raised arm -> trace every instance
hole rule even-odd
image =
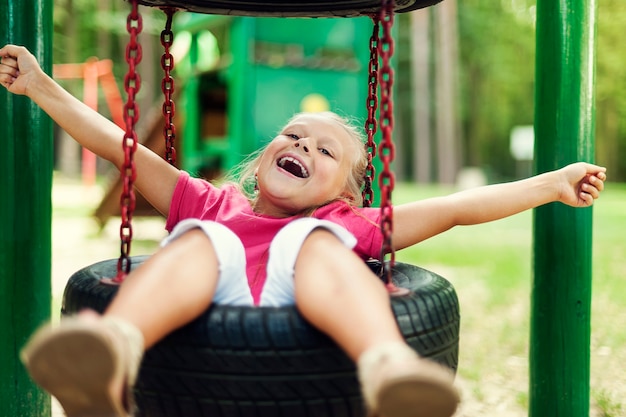
[[[586,207],[591,206],[602,190],[606,179],[605,168],[581,162],[569,165],[561,169],[518,181],[480,187],[460,192],[443,197],[438,197],[396,206],[394,210],[394,231],[392,236],[394,247],[400,249],[413,245],[458,225],[473,225],[498,220],[547,203],[558,201],[574,207]]]
[[[120,169],[124,161],[122,142],[125,132],[115,124],[74,97],[43,72],[35,58],[26,48],[12,45],[7,45],[0,49],[0,84],[12,93],[27,96],[43,109],[52,119],[81,145],[103,158],[108,160]],[[134,159],[137,169],[136,187],[157,210],[167,216],[170,202],[180,172],[150,150],[140,145],[134,155]]]

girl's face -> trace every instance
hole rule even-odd
[[[292,120],[266,148],[262,155],[256,172],[259,192],[255,212],[278,217],[287,217],[313,207],[322,205],[341,196],[347,196],[346,183],[352,167],[352,161],[357,153],[356,144],[344,127],[337,122],[324,116],[313,114],[304,114]]]

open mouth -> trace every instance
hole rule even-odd
[[[286,171],[297,177],[302,178],[308,178],[309,176],[308,170],[296,159],[290,156],[286,156],[281,158],[277,161],[277,165]]]

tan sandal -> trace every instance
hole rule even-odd
[[[421,358],[405,344],[388,344],[373,349],[365,353],[359,360],[359,375],[369,417],[451,417],[455,412],[459,402],[459,396],[453,385],[453,374],[447,369],[431,361]]]
[[[134,383],[143,351],[143,337],[138,329],[125,321],[113,318],[100,318],[92,320],[71,319],[63,319],[59,327],[45,326],[36,332],[21,353],[21,358],[34,381],[56,398],[66,412],[67,417],[128,417],[132,415],[134,407],[131,388]]]

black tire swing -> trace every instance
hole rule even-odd
[[[309,416],[350,417],[364,416],[365,412],[354,364],[332,340],[305,321],[294,306],[276,308],[264,307],[237,307],[213,305],[197,319],[171,334],[145,353],[135,391],[140,417],[231,417]],[[390,193],[394,183],[389,164],[393,154],[391,139],[391,112],[389,55],[393,47],[379,48],[378,43],[393,42],[389,37],[393,11],[407,11],[435,4],[438,0],[401,1],[395,8],[393,2],[376,0],[366,1],[305,2],[209,1],[195,0],[187,2],[156,0],[138,0],[143,5],[163,7],[169,19],[161,37],[165,52],[161,61],[165,74],[163,81],[166,153],[165,158],[171,163],[175,162],[172,92],[175,86],[169,74],[174,65],[169,51],[173,38],[170,28],[174,7],[208,13],[286,16],[345,16],[372,15],[374,20],[374,34],[371,41],[372,56],[370,66],[367,131],[370,157],[377,153],[373,138],[376,129],[377,87],[381,79],[381,125],[383,136],[380,152],[384,167],[380,180],[382,196],[383,223],[381,227],[386,242],[383,250],[392,253],[390,262],[371,261],[367,263],[387,284],[391,291],[397,287],[410,290],[408,294],[392,297],[392,309],[405,340],[417,353],[457,371],[460,315],[456,292],[450,283],[439,275],[413,265],[396,262],[390,247],[391,223]],[[127,25],[131,38],[127,51],[129,71],[125,79],[128,101],[125,107],[126,133],[123,144],[127,162],[122,170],[124,189],[121,199],[121,255],[119,259],[107,260],[83,268],[70,277],[63,296],[62,315],[75,314],[86,307],[103,313],[119,288],[104,282],[109,277],[118,284],[127,273],[145,260],[148,256],[128,256],[133,228],[130,223],[135,203],[133,189],[134,167],[132,156],[137,143],[134,128],[138,115],[134,98],[141,82],[134,69],[141,57],[141,49],[136,39],[142,25],[135,0]],[[364,196],[365,204],[371,204],[373,168],[370,163]],[[379,56],[378,48],[381,52],[383,65],[381,76],[377,73]],[[378,38],[379,22],[383,23],[383,39]]]

